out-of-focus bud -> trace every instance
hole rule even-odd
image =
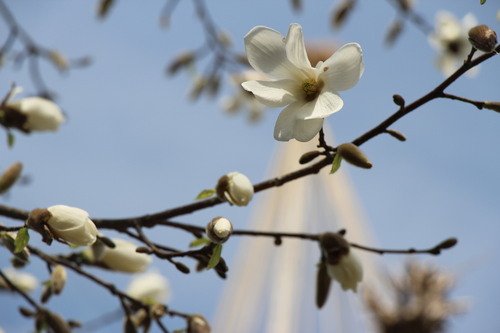
[[[485,103],[484,101],[483,107],[487,109],[495,111],[500,113],[500,102],[492,102],[486,101]]]
[[[16,162],[8,167],[1,176],[0,179],[0,194],[4,193],[11,188],[14,183],[18,180],[20,175],[22,171],[22,163],[18,162]]]
[[[158,272],[152,271],[134,277],[128,287],[126,292],[129,296],[148,304],[153,304],[165,302],[168,302],[171,296],[171,292],[168,280]]]
[[[206,229],[206,233],[209,239],[214,243],[221,244],[227,241],[232,232],[233,228],[231,222],[227,219],[223,217],[217,217],[207,224]]]
[[[354,8],[356,3],[355,0],[344,0],[334,11],[331,20],[333,27],[338,28],[339,28],[343,25],[347,18],[351,13]]]
[[[134,273],[144,271],[151,262],[152,258],[146,254],[136,252],[137,246],[130,242],[120,239],[111,239],[116,244],[115,248],[104,247],[99,259],[95,259],[111,270],[129,273]]]
[[[218,182],[216,186],[216,192],[218,197],[222,200],[226,200],[234,205],[241,206],[246,206],[250,202],[252,198],[254,193],[254,189],[252,183],[245,175],[238,172],[232,172],[228,174],[221,177]]]
[[[369,169],[372,167],[372,163],[368,159],[364,153],[355,145],[351,143],[345,143],[337,146],[337,151],[344,160],[353,165],[357,166],[361,168]]]
[[[349,243],[339,234],[333,233],[325,233],[320,236],[320,244],[323,254],[326,259],[326,268],[329,276],[340,283],[343,290],[351,289],[356,293],[358,283],[362,281],[363,272],[361,264],[356,255],[351,252]]]
[[[29,292],[35,290],[38,286],[38,281],[35,276],[28,273],[24,273],[10,268],[8,268],[3,271],[8,280],[18,288],[25,292]],[[0,289],[10,289],[9,284],[0,276]]]
[[[497,35],[495,31],[494,31],[486,25],[481,25],[471,28],[468,33],[469,37],[469,40],[473,47],[481,51],[486,52],[490,52],[494,50],[497,43]]]
[[[51,328],[53,332],[64,333],[71,333],[71,327],[67,321],[58,314],[47,310],[43,310],[43,316],[47,325]]]
[[[49,51],[48,55],[50,59],[58,69],[62,71],[65,71],[69,68],[69,64],[68,60],[65,55],[56,50],[53,50]]]
[[[51,276],[51,283],[52,291],[57,295],[61,293],[63,289],[67,279],[67,273],[64,267],[60,265],[56,265],[52,271]]]
[[[27,97],[17,101],[9,102],[7,105],[7,109],[17,111],[26,117],[23,124],[18,126],[25,131],[29,132],[34,131],[57,131],[59,127],[65,120],[65,118],[59,106],[47,99],[39,97]]]
[[[445,240],[436,246],[437,247],[441,249],[448,249],[453,247],[458,243],[458,239],[456,238],[450,238]]]
[[[327,271],[327,266],[326,262],[322,260],[319,264],[318,269],[316,283],[316,304],[318,308],[322,308],[326,301],[329,291],[331,283],[331,279]]]
[[[89,213],[79,208],[62,205],[56,205],[45,209],[34,209],[30,214],[27,221],[29,227],[39,231],[42,225],[46,224],[53,236],[74,245],[85,246],[91,245],[97,240],[97,229],[95,225],[89,218]]]
[[[170,64],[167,69],[167,73],[170,75],[174,75],[175,74],[181,69],[186,67],[192,63],[195,58],[194,59],[194,54],[191,52],[186,52],[176,57]]]
[[[194,315],[189,316],[187,320],[187,332],[185,333],[210,333],[211,329],[207,321],[202,315],[198,314],[194,314]]]

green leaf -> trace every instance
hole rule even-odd
[[[8,147],[11,148],[14,146],[15,141],[15,137],[13,133],[9,131],[7,134],[7,137]]]
[[[221,257],[222,248],[222,244],[217,244],[214,248],[208,264],[206,268],[207,268],[207,270],[212,268],[216,266],[219,262]]]
[[[333,164],[332,162],[332,167],[330,171],[330,174],[333,174],[340,168],[341,164],[342,158],[340,154],[336,153],[334,157]]]
[[[19,253],[23,251],[24,247],[25,248],[29,241],[29,236],[28,229],[25,227],[19,230],[16,237],[15,242],[15,253]]]
[[[210,243],[210,240],[204,237],[203,237],[193,240],[189,245],[190,248],[192,248],[207,245]]]
[[[480,4],[482,5],[486,3],[486,0],[480,0]]]
[[[199,200],[211,197],[212,196],[215,194],[215,190],[213,189],[206,189],[202,191],[201,191],[194,200]]]

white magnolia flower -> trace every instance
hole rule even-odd
[[[47,222],[48,227],[54,235],[74,245],[85,246],[91,245],[96,241],[98,232],[96,227],[92,220],[90,220],[88,212],[79,208],[62,205],[57,205],[47,208],[51,215]]]
[[[16,110],[26,116],[26,120],[22,127],[24,130],[31,131],[56,131],[65,120],[65,118],[59,106],[47,99],[39,97],[29,97],[14,101],[7,101],[7,107]],[[18,87],[10,94],[9,99],[23,90],[21,87]]]
[[[130,242],[120,239],[111,239],[116,246],[115,248],[104,247],[103,251],[98,260],[107,267],[112,270],[128,273],[134,273],[144,271],[153,259],[149,255],[142,253],[137,253],[136,250],[137,246]]]
[[[253,186],[250,180],[245,175],[238,172],[232,172],[220,178],[216,187],[216,192],[221,200],[226,200],[232,204],[238,206],[246,206],[251,200],[253,198],[254,190]]]
[[[20,272],[10,268],[4,269],[4,273],[9,280],[17,287],[23,291],[28,292],[35,290],[38,286],[38,281],[36,277],[31,274],[27,273]],[[4,288],[9,289],[9,288],[5,280],[0,276],[0,289]]]
[[[363,274],[362,266],[359,260],[355,254],[350,250],[346,255],[341,256],[340,260],[336,265],[327,264],[327,270],[329,277],[339,282],[343,290],[351,289],[356,293],[358,283],[361,282]]]
[[[275,81],[249,81],[242,84],[243,88],[253,93],[260,102],[271,107],[287,107],[281,111],[276,123],[274,133],[275,140],[287,141],[293,138],[303,142],[311,140],[322,128],[324,118],[340,110],[343,106],[343,101],[337,92],[352,88],[359,80],[364,70],[361,46],[356,43],[349,43],[340,48],[324,62],[320,62],[313,68],[308,59],[303,39],[301,26],[297,24],[291,24],[286,39],[277,31],[261,26],[253,28],[244,38],[247,55],[250,64],[258,72]]]
[[[149,304],[154,303],[161,303],[168,302],[171,296],[171,291],[168,280],[166,278],[156,271],[151,271],[134,277],[127,289],[126,293],[130,296],[141,301]]]
[[[231,114],[235,113],[241,110],[248,110],[249,115],[248,118],[251,122],[255,122],[261,119],[264,109],[262,104],[257,100],[253,94],[243,89],[241,85],[244,82],[252,80],[267,80],[266,77],[253,70],[248,70],[232,75],[231,78],[236,90],[233,95],[223,98],[221,105],[224,111]]]
[[[436,61],[437,66],[444,75],[449,76],[461,66],[470,52],[472,47],[468,39],[468,31],[473,27],[477,25],[477,21],[473,14],[468,14],[460,21],[452,14],[448,12],[442,11],[437,13],[436,18],[436,29],[429,39],[430,43],[440,52]]]

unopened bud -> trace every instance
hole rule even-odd
[[[369,169],[373,166],[364,153],[355,145],[351,143],[345,143],[337,146],[337,151],[344,160],[353,165],[357,166],[361,168]]]
[[[486,52],[490,52],[494,50],[497,43],[497,37],[496,32],[491,29],[486,25],[479,25],[469,30],[469,40],[473,47],[481,51]]]
[[[321,154],[319,151],[310,151],[305,153],[300,157],[299,162],[301,164],[305,164],[310,162],[316,158]]]
[[[231,222],[227,219],[223,217],[215,217],[211,222],[207,224],[206,229],[206,233],[209,239],[214,243],[221,244],[227,241],[233,230]]]
[[[175,267],[181,272],[185,274],[189,274],[190,273],[190,269],[184,264],[180,262],[175,262]]]
[[[448,249],[453,247],[458,243],[458,239],[456,238],[450,238],[445,240],[436,246],[437,248],[444,249]]]
[[[484,101],[483,107],[487,109],[495,111],[500,113],[500,102],[490,102],[486,101],[485,103]]]
[[[384,131],[389,134],[393,137],[400,141],[406,141],[406,138],[404,134],[396,130],[390,129],[388,129]]]
[[[334,265],[338,264],[343,256],[348,254],[350,245],[344,238],[343,236],[337,233],[327,232],[319,236],[319,242],[320,246],[328,264]]]
[[[19,312],[25,317],[33,317],[37,314],[31,310],[21,306],[20,308],[19,306]]]
[[[52,50],[53,51],[49,51],[48,55],[50,59],[53,63],[59,70],[64,71],[68,69],[69,67],[69,63],[67,58],[63,54],[58,51]]]
[[[395,104],[399,106],[404,107],[405,103],[405,101],[403,97],[400,95],[397,94],[393,95],[393,100]]]
[[[211,331],[210,327],[207,321],[202,315],[198,314],[194,314],[194,315],[189,316],[187,320],[187,333],[210,333]]]
[[[183,68],[189,65],[193,62],[194,58],[194,54],[190,52],[179,55],[176,59],[175,57],[174,61],[168,66],[167,71],[167,73],[170,75],[177,73],[179,69]]]
[[[66,321],[59,315],[55,313],[45,310],[44,313],[45,320],[47,324],[54,332],[63,333],[69,333],[71,332],[71,328],[67,321]]]
[[[51,285],[54,293],[57,295],[61,293],[63,289],[67,279],[67,275],[66,271],[64,267],[60,265],[56,265],[53,270],[51,274]]]
[[[0,194],[4,193],[11,188],[14,183],[18,180],[22,170],[22,163],[18,162],[16,162],[8,167],[1,176],[0,179]]]
[[[232,172],[223,176],[219,179],[215,189],[217,196],[222,200],[226,200],[230,203],[237,206],[246,206],[250,202],[253,197],[254,192],[254,188],[250,180],[245,175],[238,172]]]

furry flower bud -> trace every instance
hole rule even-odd
[[[51,283],[52,291],[57,295],[61,293],[63,289],[67,279],[67,273],[64,267],[60,265],[56,265],[52,271],[51,276]]]
[[[62,205],[54,205],[46,209],[50,214],[50,216],[46,223],[53,235],[62,239],[67,242],[75,245],[84,246],[92,245],[97,240],[97,229],[93,221],[89,219],[89,213],[79,208]]]
[[[252,184],[248,178],[245,175],[238,172],[232,172],[228,174],[221,177],[218,182],[216,186],[216,192],[218,197],[222,200],[226,200],[234,205],[241,206],[246,206],[250,202],[252,198],[254,193],[254,189]]]
[[[345,143],[337,146],[337,151],[344,160],[353,165],[357,166],[361,168],[370,169],[372,166],[372,164],[363,152],[355,145],[351,143]]]
[[[323,254],[326,258],[326,267],[329,277],[339,282],[343,290],[351,289],[356,293],[358,283],[362,281],[363,272],[361,264],[356,255],[351,252],[349,243],[339,234],[333,233],[325,233],[320,236],[320,244]]]
[[[214,243],[221,244],[227,241],[233,230],[231,222],[227,219],[223,217],[215,217],[211,222],[207,224],[206,229],[206,233],[209,239]]]
[[[490,52],[494,50],[497,43],[497,35],[495,31],[494,31],[486,25],[480,25],[470,29],[468,34],[470,43],[477,49],[484,52]]]

